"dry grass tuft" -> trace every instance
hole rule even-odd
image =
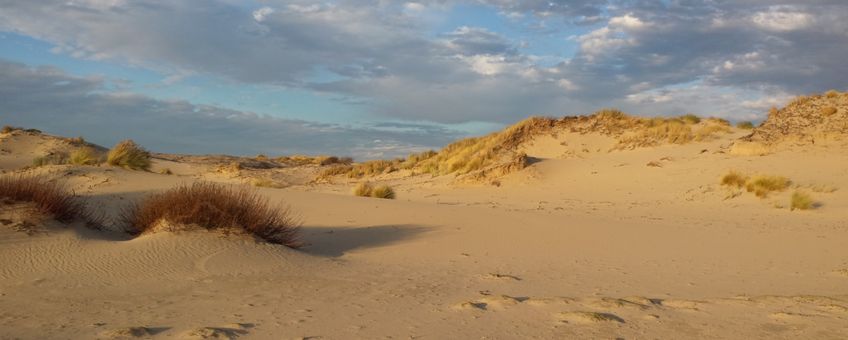
[[[738,122],[736,125],[737,128],[749,130],[754,128],[754,124],[752,122],[748,121],[741,121],[743,122]]]
[[[690,113],[682,116],[680,118],[682,121],[688,124],[697,124],[701,122],[701,118],[696,115]]]
[[[85,146],[78,148],[70,153],[68,161],[70,164],[81,165],[97,165],[102,163],[102,159],[93,148]]]
[[[75,146],[83,146],[87,145],[87,143],[84,138],[85,137],[80,136],[79,137],[69,138],[67,140],[68,143]]]
[[[800,191],[795,191],[791,197],[790,206],[790,210],[794,211],[795,209],[802,210],[807,210],[815,208],[815,203],[811,197],[811,196],[807,194]]]
[[[49,165],[57,165],[68,164],[69,160],[68,159],[68,155],[63,153],[51,153],[44,156],[40,156],[33,159],[33,166],[37,167]]]
[[[40,211],[61,222],[68,223],[81,220],[90,226],[98,228],[102,226],[102,218],[91,213],[84,202],[71,193],[62,185],[39,176],[17,175],[0,176],[0,197],[5,201],[34,203]]]
[[[373,186],[368,182],[361,182],[353,189],[353,193],[355,196],[366,197],[370,197],[371,193],[373,190]]]
[[[825,96],[828,98],[835,98],[839,96],[839,92],[835,90],[831,89],[825,93]]]
[[[159,171],[159,174],[168,175],[172,175],[173,173],[170,168],[164,168]]]
[[[397,196],[394,191],[390,186],[386,185],[374,186],[368,182],[361,182],[353,189],[353,193],[355,196],[368,197],[387,199],[393,199]]]
[[[5,134],[7,134],[17,130],[20,130],[21,128],[14,127],[9,125],[4,125],[1,130],[0,128],[0,133]]]
[[[193,226],[211,230],[246,232],[269,242],[295,248],[301,245],[298,239],[299,224],[291,215],[287,208],[274,208],[269,204],[267,199],[248,187],[234,187],[208,182],[198,182],[188,185],[182,185],[161,193],[149,195],[137,204],[133,205],[124,211],[121,218],[131,229],[131,233],[138,234],[153,230],[163,222],[176,226]]]
[[[395,191],[391,187],[387,185],[379,185],[381,186],[374,187],[372,191],[370,196],[375,198],[388,199],[395,199],[396,197]]]
[[[255,178],[251,180],[251,185],[256,186],[254,187],[276,188],[284,188],[285,186],[281,184],[270,179],[262,178]]]
[[[821,109],[821,114],[827,117],[828,116],[834,115],[839,110],[835,107],[831,106],[826,106]]]
[[[151,165],[150,153],[146,150],[131,140],[124,140],[115,145],[109,152],[107,156],[107,162],[109,165],[118,166],[128,169],[135,170],[143,170],[148,171]]]
[[[741,188],[745,186],[748,180],[748,176],[735,171],[731,171],[724,175],[721,180],[721,184],[726,186],[730,186],[734,187]]]
[[[770,192],[778,191],[782,191],[789,187],[791,182],[788,178],[780,176],[763,175],[759,175],[751,178],[747,181],[745,187],[748,192],[753,192],[758,197],[767,197]]]

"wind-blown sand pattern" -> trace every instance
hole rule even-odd
[[[354,197],[349,190],[361,180],[340,176],[316,182],[314,178],[332,165],[255,160],[222,156],[154,155],[152,171],[134,171],[108,166],[49,165],[29,168],[32,158],[74,148],[60,137],[17,131],[0,135],[0,168],[7,173],[39,174],[64,183],[106,215],[108,231],[91,230],[80,223],[65,224],[27,212],[27,206],[5,202],[0,210],[0,339],[105,338],[289,339],[460,338],[625,338],[848,339],[848,144],[839,131],[827,130],[827,142],[775,137],[776,126],[792,134],[791,121],[764,123],[767,133],[728,127],[708,138],[681,143],[652,143],[620,149],[617,135],[586,130],[549,130],[521,139],[509,150],[533,160],[524,166],[476,181],[458,180],[462,175],[432,176],[405,169],[372,175],[366,179],[391,185],[398,194],[395,200]],[[198,231],[144,233],[135,237],[122,232],[116,221],[122,208],[146,194],[201,180],[248,185],[255,178],[269,179],[282,185],[256,189],[272,202],[285,202],[302,220],[302,248],[294,250],[247,236]],[[723,186],[720,178],[732,170],[747,174],[781,175],[791,179],[790,188],[760,198],[742,188]],[[790,197],[795,190],[808,191],[817,203],[812,210],[790,210]],[[768,145],[764,156],[731,153],[739,142]],[[827,118],[848,121],[843,105]],[[242,163],[230,172],[220,170],[233,162]],[[816,127],[803,122],[805,137]]]

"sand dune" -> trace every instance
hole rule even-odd
[[[394,186],[399,198],[393,200],[353,197],[349,190],[360,180],[343,177],[313,183],[312,179],[329,166],[275,162],[265,168],[240,157],[157,155],[149,173],[106,166],[49,165],[28,169],[33,157],[66,149],[63,139],[41,134],[14,133],[0,136],[0,166],[5,172],[38,174],[63,182],[106,214],[108,231],[91,230],[80,223],[65,225],[46,217],[34,218],[18,205],[6,203],[0,211],[0,338],[225,338],[290,339],[415,338],[792,338],[840,339],[848,337],[848,175],[848,150],[843,144],[787,145],[772,148],[765,156],[743,156],[729,150],[752,132],[731,127],[711,138],[682,144],[669,143],[615,151],[618,136],[577,131],[543,132],[521,140],[514,150],[536,160],[525,167],[481,182],[456,181],[454,176],[415,175],[401,170],[367,178]],[[149,193],[200,180],[244,185],[259,176],[284,185],[257,188],[269,201],[286,203],[301,217],[304,246],[298,251],[243,235],[228,235],[212,231],[158,232],[133,237],[121,231],[116,218],[123,207]],[[721,177],[729,171],[790,177],[791,187],[762,197],[720,184]],[[814,210],[790,211],[790,196],[799,189],[810,193],[817,203]],[[244,163],[237,172],[228,173],[219,169],[235,161]]]

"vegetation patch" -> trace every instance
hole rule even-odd
[[[228,232],[242,232],[253,235],[269,242],[295,248],[301,245],[298,238],[299,223],[293,218],[288,208],[271,206],[266,198],[258,194],[255,190],[245,186],[235,187],[208,182],[197,182],[192,184],[179,186],[164,192],[150,195],[125,210],[120,217],[134,235],[154,230],[164,223],[174,227],[198,227],[209,230],[218,230]]]
[[[82,165],[97,165],[103,162],[102,161],[101,157],[93,147],[84,146],[76,149],[70,153],[68,160],[69,164]]]
[[[384,185],[374,186],[368,182],[360,182],[353,190],[354,196],[369,197],[385,199],[395,199],[396,197],[395,191],[388,185]]]
[[[743,122],[738,122],[736,125],[737,128],[742,129],[750,130],[754,128],[754,124],[752,122],[748,121],[741,121]]]
[[[790,206],[790,210],[794,211],[795,209],[802,210],[807,210],[815,208],[815,203],[810,195],[800,191],[796,191],[791,195]]]
[[[90,212],[84,202],[66,189],[63,185],[40,176],[15,175],[0,176],[0,197],[3,203],[33,203],[41,212],[49,215],[58,221],[65,223],[80,221],[84,222],[90,226],[98,228],[102,226],[102,218]]]
[[[789,187],[791,182],[788,178],[780,176],[760,175],[751,178],[747,181],[745,186],[747,191],[753,193],[758,197],[767,197],[769,193],[776,191],[782,191]]]
[[[109,152],[107,156],[107,163],[110,165],[117,166],[132,170],[149,170],[151,165],[150,153],[146,150],[131,140],[124,140],[115,145]]]

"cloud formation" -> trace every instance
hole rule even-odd
[[[155,151],[183,153],[221,153],[243,155],[267,154],[276,155],[299,153],[349,155],[362,159],[404,156],[410,152],[420,151],[442,145],[459,137],[457,132],[436,126],[423,124],[407,124],[402,131],[383,125],[356,127],[282,119],[245,112],[204,105],[196,105],[183,101],[162,101],[139,95],[106,91],[104,79],[73,77],[53,67],[30,68],[24,65],[0,60],[0,120],[4,124],[38,128],[56,134],[68,136],[82,135],[95,142],[108,146],[122,139],[131,138]]]
[[[790,95],[845,87],[844,76],[848,69],[848,2],[836,0],[786,1],[655,1],[581,0],[575,1],[443,0],[416,1],[346,0],[327,2],[269,0],[256,3],[223,0],[154,1],[40,0],[22,1],[0,0],[0,28],[55,43],[57,52],[83,58],[123,63],[152,69],[177,79],[187,74],[206,74],[244,83],[312,90],[366,105],[372,114],[396,120],[426,121],[450,124],[475,121],[510,123],[532,114],[556,115],[585,113],[612,105],[639,114],[678,114],[686,112],[742,119],[762,117],[765,109],[753,103],[774,103]],[[535,28],[555,21],[570,32],[557,32],[563,45],[573,44],[577,51],[571,56],[544,55],[556,47],[536,46],[529,50],[522,40],[487,27],[461,25],[436,33],[433,17],[444,16],[459,5],[493,8],[505,21],[531,34]]]

